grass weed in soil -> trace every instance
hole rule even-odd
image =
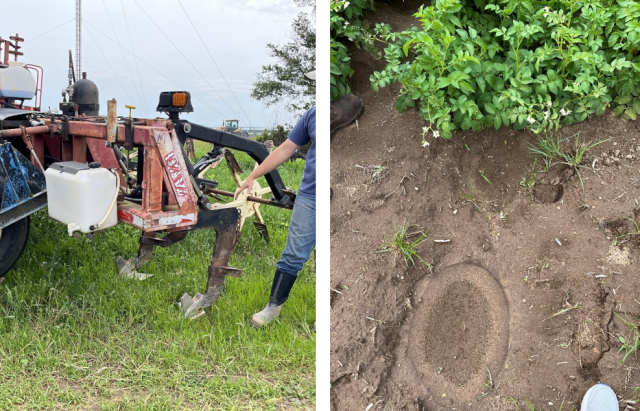
[[[69,238],[64,225],[48,218],[46,209],[32,216],[30,236],[26,251],[0,286],[0,410],[256,410],[307,410],[315,408],[315,285],[314,262],[310,261],[302,272],[280,317],[273,326],[263,330],[253,329],[248,322],[252,314],[262,309],[267,302],[276,263],[285,244],[291,211],[261,206],[271,239],[266,245],[248,218],[229,265],[243,269],[242,278],[226,278],[224,293],[204,316],[193,321],[185,320],[177,301],[185,291],[191,295],[204,290],[215,237],[213,230],[201,230],[168,248],[156,248],[150,262],[139,271],[155,275],[144,282],[119,278],[114,261],[117,255],[129,258],[137,252],[140,230],[121,224],[92,238]],[[280,166],[279,171],[286,185],[297,189],[303,174],[304,160],[297,160]],[[224,162],[207,172],[207,177],[218,179],[221,189],[234,191],[235,185]],[[246,153],[234,152],[247,178],[255,163]],[[195,142],[198,157],[210,150],[211,145]]]
[[[587,152],[580,168],[584,189],[574,171],[560,164],[545,170],[540,159],[535,160],[529,146],[538,142],[534,133],[505,128],[455,133],[453,140],[429,139],[430,147],[421,148],[423,121],[414,109],[400,115],[394,108],[397,87],[373,92],[368,81],[371,74],[385,65],[360,49],[351,48],[353,75],[351,88],[366,104],[360,121],[335,134],[331,143],[331,380],[331,402],[333,410],[436,410],[440,409],[529,410],[529,402],[538,410],[577,409],[586,389],[598,382],[608,383],[623,401],[638,401],[640,374],[637,352],[629,355],[623,363],[625,352],[620,337],[633,341],[640,311],[640,280],[638,276],[640,237],[634,222],[640,219],[640,124],[607,114],[561,129],[561,138],[575,136],[590,143],[610,139]],[[428,232],[428,240],[416,251],[434,270],[421,263],[409,269],[389,253],[375,253],[404,221]],[[405,2],[392,7],[382,4],[364,17],[371,22],[389,22],[397,31],[416,23],[411,14],[419,5]],[[372,166],[385,167],[384,179],[374,182],[364,170]],[[634,404],[621,402],[621,409]]]

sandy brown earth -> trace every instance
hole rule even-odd
[[[523,188],[520,181],[532,175],[534,160],[528,145],[538,138],[530,132],[507,129],[455,133],[451,141],[429,138],[430,147],[421,148],[421,130],[425,123],[414,110],[400,115],[394,108],[397,87],[372,92],[368,79],[373,70],[381,70],[385,63],[354,47],[352,89],[366,104],[361,120],[335,134],[331,143],[331,260],[331,389],[333,410],[428,410],[451,409],[503,410],[529,409],[527,400],[538,410],[577,410],[584,391],[597,382],[607,383],[620,395],[620,409],[639,409],[640,365],[634,352],[624,362],[619,337],[634,338],[640,315],[640,232],[635,222],[640,223],[640,122],[615,118],[609,113],[562,129],[563,137],[578,135],[590,142],[611,139],[588,152],[580,170],[584,187],[573,170],[558,164],[545,171],[541,160],[535,162],[534,189]],[[412,269],[391,252],[376,253],[405,221],[411,232],[427,232],[427,241],[417,248],[419,256],[433,267],[420,263]],[[398,8],[383,6],[365,17],[372,22],[387,21],[398,30],[415,23],[410,2]],[[383,178],[371,178],[380,165]]]

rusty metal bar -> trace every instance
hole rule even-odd
[[[275,202],[259,197],[252,196],[248,196],[247,201],[254,202],[286,209],[292,209],[293,207],[281,203]],[[228,197],[235,197],[235,193],[227,191],[205,187],[204,192],[208,194],[216,194]]]
[[[48,126],[43,126],[30,127],[24,128],[25,132],[30,135],[48,133],[52,132],[57,131],[57,126],[53,125],[54,126]],[[23,129],[21,128],[17,128],[13,129],[5,130],[0,130],[0,138],[19,137],[23,136]]]
[[[113,143],[116,141],[117,123],[117,103],[115,99],[107,100],[107,140],[109,143]]]

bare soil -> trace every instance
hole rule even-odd
[[[558,164],[548,169],[530,153],[530,144],[538,141],[534,133],[506,128],[454,133],[452,141],[428,138],[429,147],[421,148],[423,121],[415,110],[400,115],[394,108],[397,86],[374,92],[368,82],[372,71],[384,69],[384,61],[352,47],[352,90],[366,103],[363,115],[357,123],[338,132],[331,141],[331,289],[331,380],[332,410],[438,410],[442,409],[529,410],[527,400],[538,410],[577,410],[584,392],[597,381],[608,384],[619,394],[621,411],[634,406],[640,392],[640,365],[635,352],[625,360],[619,336],[628,340],[635,335],[623,319],[637,325],[640,314],[640,232],[635,222],[640,223],[640,122],[615,118],[610,113],[561,129],[563,138],[579,133],[580,139],[592,142],[609,139],[587,153],[580,169],[584,189],[575,170]],[[427,232],[428,240],[416,249],[431,268],[419,261],[415,268],[406,268],[403,258],[391,252],[377,253],[399,226],[414,225],[408,232]],[[372,23],[384,21],[400,30],[418,22],[412,15],[418,4],[406,1],[398,6],[381,6],[365,17]],[[532,175],[535,160],[533,189],[520,183]],[[380,165],[383,171],[380,178],[371,178]]]

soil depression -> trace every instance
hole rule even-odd
[[[485,410],[525,410],[527,400],[542,410],[572,409],[590,386],[599,381],[610,384],[623,400],[632,400],[640,383],[638,358],[631,354],[623,365],[619,336],[629,337],[630,329],[621,319],[636,321],[640,311],[638,267],[640,236],[632,220],[639,221],[640,181],[640,134],[637,121],[627,122],[608,113],[562,129],[563,138],[577,134],[591,142],[610,139],[587,153],[581,172],[584,188],[574,171],[558,165],[546,170],[530,155],[529,144],[537,142],[533,133],[505,128],[455,133],[453,140],[429,139],[430,147],[421,148],[423,122],[415,110],[400,115],[394,108],[397,86],[373,92],[368,77],[385,65],[365,52],[352,47],[352,90],[365,101],[365,112],[359,122],[338,132],[331,141],[331,310],[331,377],[332,409],[339,410],[367,409],[374,410],[436,410],[442,407]],[[422,264],[409,270],[389,253],[375,253],[404,221],[428,232],[428,241],[418,248],[419,255],[433,266],[433,271]],[[411,14],[420,5],[406,2],[396,7],[382,5],[364,17],[373,24],[384,21],[400,30],[419,23]],[[459,264],[480,270],[492,279],[475,282],[452,268]],[[503,294],[504,316],[496,316],[490,299]],[[478,292],[480,286],[498,286],[499,292]],[[370,172],[382,166],[382,179],[372,179]],[[520,185],[533,174],[534,189]]]

